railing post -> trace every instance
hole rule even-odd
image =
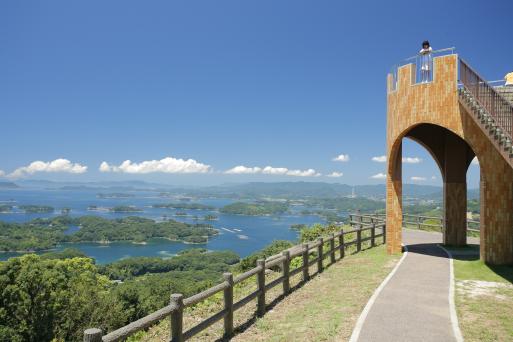
[[[84,332],[83,341],[86,342],[102,342],[102,330],[101,330],[97,328],[89,328],[91,329],[86,329]]]
[[[382,231],[383,237],[383,244],[386,244],[386,223],[384,223],[383,226],[383,233]]]
[[[324,242],[322,237],[320,237],[316,240],[319,242],[318,249],[318,262],[317,260],[318,266],[318,273],[321,273],[323,269],[323,244]]]
[[[266,270],[265,263],[265,259],[258,259],[257,261],[257,265],[260,269],[258,273],[257,274],[257,285],[259,293],[257,299],[257,314],[262,317],[265,313],[265,268]]]
[[[417,229],[420,230],[421,228],[421,217],[419,216],[417,216]]]
[[[371,229],[371,247],[375,247],[375,230],[376,226],[373,222]]]
[[[172,294],[171,297],[170,304],[175,304],[176,308],[171,314],[171,342],[184,342],[183,333],[183,311],[184,307],[183,302],[183,294]]]
[[[341,229],[339,239],[340,257],[340,259],[344,258],[345,254],[345,248],[344,235],[344,231],[345,230]]]
[[[359,227],[356,233],[357,233],[357,252],[360,252],[361,250],[361,242],[362,234],[361,225],[360,228]]]
[[[233,277],[232,273],[227,272],[222,274],[225,281],[229,285],[224,291],[224,308],[227,312],[224,318],[224,324],[225,336],[229,336],[233,335],[233,285],[234,285],[233,281]]]
[[[363,218],[362,218],[360,209],[357,209],[357,216],[358,214],[357,221],[360,223],[356,226],[359,228],[361,228],[361,224],[363,220]]]
[[[283,285],[283,291],[284,295],[287,295],[290,291],[290,277],[289,273],[290,265],[290,252],[288,251],[284,251],[283,250],[282,255],[284,257],[283,266],[283,278],[284,276]]]
[[[309,280],[309,250],[308,243],[305,243],[301,246],[303,246],[302,258],[303,264],[303,281],[306,282]]]
[[[334,232],[330,238],[330,252],[331,264],[334,264],[336,262],[335,253],[335,235]]]

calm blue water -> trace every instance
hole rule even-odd
[[[53,217],[61,214],[61,209],[66,207],[71,208],[70,216],[95,215],[111,219],[134,215],[141,216],[157,220],[162,220],[164,215],[174,220],[188,223],[205,222],[201,220],[197,221],[193,220],[194,215],[201,217],[210,214],[218,216],[218,221],[206,221],[220,231],[219,235],[212,238],[207,244],[197,244],[193,245],[163,240],[150,241],[145,245],[140,245],[129,243],[114,243],[107,245],[92,243],[64,244],[57,247],[56,251],[69,247],[78,248],[101,264],[107,263],[120,259],[135,256],[171,256],[182,250],[191,248],[202,247],[211,250],[231,250],[244,257],[262,248],[274,240],[282,239],[293,240],[297,239],[298,233],[289,227],[293,224],[305,224],[324,223],[324,220],[316,216],[305,216],[297,214],[304,208],[298,206],[292,207],[293,213],[289,214],[269,217],[262,217],[221,214],[215,210],[211,211],[201,210],[182,210],[151,208],[151,205],[161,203],[177,203],[179,199],[159,197],[159,193],[151,192],[130,192],[135,197],[125,198],[97,198],[98,191],[44,190],[6,190],[0,192],[0,204],[8,204],[16,206],[25,204],[40,205],[49,205],[56,209],[54,213],[32,214],[27,214],[20,212],[0,213],[0,220],[8,222],[24,222],[40,217]],[[87,211],[89,205],[95,205],[99,207],[112,207],[120,205],[132,205],[142,209],[142,212],[132,213],[114,213],[106,211]],[[227,199],[197,198],[190,203],[201,203],[219,208],[234,201]],[[10,257],[21,255],[16,253],[0,253],[0,260],[5,260]],[[177,211],[186,212],[188,217],[174,216]],[[66,233],[71,234],[79,227],[71,227]]]

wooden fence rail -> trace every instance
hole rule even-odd
[[[417,229],[421,229],[422,226],[427,227],[438,228],[443,232],[444,225],[444,221],[443,217],[427,216],[419,215],[403,214],[403,227],[412,226],[416,226]],[[349,215],[349,224],[353,227],[367,227],[373,224],[380,223],[385,223],[385,214],[361,214],[358,212]],[[467,220],[467,231],[480,232],[479,226],[480,222],[472,220]],[[425,220],[432,220],[440,222],[438,223],[426,223]]]
[[[139,331],[146,329],[169,316],[171,324],[171,342],[181,342],[191,338],[220,320],[224,320],[224,336],[232,336],[234,329],[234,312],[256,299],[256,312],[258,316],[264,315],[266,308],[266,292],[282,283],[284,297],[291,292],[290,279],[294,275],[302,273],[302,281],[306,282],[311,279],[310,267],[317,264],[317,274],[322,272],[325,266],[323,262],[328,257],[331,265],[337,261],[337,250],[338,252],[338,260],[344,258],[346,247],[356,244],[356,252],[362,251],[362,243],[369,241],[371,247],[375,247],[377,238],[382,237],[383,243],[386,243],[386,227],[383,221],[376,221],[369,225],[361,221],[358,227],[347,231],[341,230],[327,237],[322,237],[314,241],[292,247],[277,255],[272,256],[266,259],[258,259],[256,267],[234,277],[231,273],[223,273],[223,282],[190,297],[184,299],[182,294],[171,294],[169,305],[149,315],[105,335],[97,328],[88,329],[84,331],[84,342],[109,342],[122,341]],[[224,305],[222,310],[200,322],[185,332],[183,326],[184,309],[205,300],[222,291]],[[256,276],[257,290],[234,303],[234,286],[253,276]],[[282,271],[280,276],[266,284],[265,271],[278,265]],[[302,265],[292,270],[290,268],[291,260],[297,257],[302,258]],[[357,237],[351,241],[346,241],[345,237],[351,234]],[[370,236],[364,238],[361,233],[370,231]]]

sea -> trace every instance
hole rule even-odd
[[[236,252],[241,258],[261,249],[275,240],[297,240],[299,232],[290,228],[294,224],[306,224],[325,223],[324,219],[315,215],[303,215],[299,213],[306,208],[300,205],[291,206],[290,213],[270,216],[257,216],[231,215],[220,213],[218,209],[236,200],[225,198],[191,198],[147,191],[122,192],[130,197],[108,196],[103,198],[98,194],[111,194],[111,191],[85,190],[20,189],[0,190],[0,205],[11,205],[15,208],[9,213],[0,213],[0,221],[11,222],[27,222],[36,218],[46,218],[61,215],[64,208],[70,208],[69,216],[95,215],[110,219],[120,218],[128,216],[140,216],[160,221],[168,219],[189,223],[209,223],[220,232],[204,244],[189,244],[161,239],[148,241],[147,244],[137,244],[122,242],[114,242],[109,244],[91,243],[66,243],[58,245],[54,250],[58,251],[70,247],[77,248],[96,260],[99,265],[130,257],[145,256],[171,257],[183,250],[193,248],[205,248],[212,251],[229,250]],[[198,203],[214,207],[214,210],[198,210],[155,208],[151,207],[156,204],[181,203]],[[22,205],[44,205],[53,207],[55,211],[51,213],[26,213],[16,208]],[[134,206],[143,210],[141,212],[119,213],[106,210],[88,210],[92,205],[101,208],[111,208],[117,206]],[[8,252],[0,253],[0,260],[6,260],[11,257],[20,256],[20,253]],[[219,218],[214,221],[195,220],[194,215],[201,218],[206,215],[214,215]],[[80,227],[70,227],[67,233],[71,234]],[[185,212],[188,216],[175,216],[177,212]]]

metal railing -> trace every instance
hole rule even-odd
[[[206,290],[188,298],[183,298],[182,294],[171,294],[171,301],[169,305],[151,314],[103,336],[102,330],[95,328],[84,330],[84,342],[108,342],[123,341],[137,332],[149,328],[165,318],[170,318],[171,323],[170,342],[181,342],[191,338],[220,320],[224,320],[224,336],[228,337],[234,334],[234,312],[252,302],[256,299],[256,313],[260,316],[266,313],[266,292],[282,283],[284,297],[291,292],[290,278],[295,275],[302,274],[302,283],[307,282],[314,275],[322,272],[325,267],[324,259],[329,257],[330,265],[345,257],[347,247],[354,246],[356,252],[361,251],[365,243],[370,248],[376,246],[379,237],[386,243],[386,227],[384,222],[370,224],[360,223],[358,228],[346,231],[341,230],[326,237],[319,237],[317,240],[292,247],[278,254],[265,259],[258,259],[256,267],[234,277],[232,273],[223,273],[224,281]],[[213,296],[219,292],[223,292],[223,309],[198,323],[184,332],[184,309],[199,303]],[[234,286],[252,277],[256,277],[257,289],[234,303]],[[266,270],[277,267],[281,268],[281,276],[266,283]],[[291,270],[291,259],[299,257],[302,262],[301,266]],[[317,273],[311,273],[309,268],[317,264]],[[347,241],[351,236],[355,236],[354,240]]]
[[[501,94],[488,82],[483,78],[464,61],[460,57],[459,62],[459,78],[460,82],[471,95],[481,108],[491,115],[495,122],[510,139],[513,135],[513,107],[505,97]]]
[[[421,83],[423,74],[422,66],[426,64],[429,70],[428,78],[427,81],[430,82],[433,80],[434,71],[433,64],[433,58],[439,57],[441,56],[450,55],[455,53],[455,47],[450,47],[432,51],[429,56],[418,54],[405,59],[394,65],[391,70],[392,79],[392,83],[390,91],[394,91],[397,90],[398,76],[398,69],[403,66],[409,64],[415,64],[415,72],[412,76],[412,84]]]
[[[419,215],[403,214],[402,224],[404,228],[409,228],[413,227],[421,230],[423,227],[438,228],[442,233],[444,228],[444,221],[443,217]],[[358,227],[362,224],[384,223],[386,214],[368,214],[364,215],[357,213],[349,215],[349,225]],[[474,232],[479,232],[479,230],[480,221],[470,220],[467,219],[467,231]],[[434,220],[438,223],[433,223]]]

